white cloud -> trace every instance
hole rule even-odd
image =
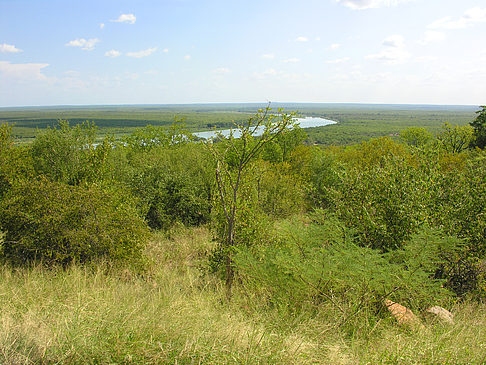
[[[410,56],[410,55],[406,50],[398,48],[388,48],[379,53],[366,56],[367,59],[377,60],[385,63],[392,64],[397,64],[405,62]]]
[[[107,57],[115,58],[121,56],[121,52],[120,52],[116,50],[112,50],[105,52],[104,56],[105,55]]]
[[[17,64],[13,64],[7,61],[0,61],[0,73],[7,78],[11,78],[21,80],[47,80],[47,77],[42,73],[42,69],[50,65],[49,64],[33,63]]]
[[[191,59],[191,56],[189,55],[185,55],[184,57],[185,61],[186,59],[187,61]]]
[[[385,49],[378,53],[366,56],[367,59],[377,60],[389,64],[397,64],[405,62],[410,56],[409,52],[406,50],[404,38],[400,35],[392,35],[384,39],[382,43]]]
[[[331,64],[339,64],[344,63],[349,61],[350,59],[349,57],[346,57],[337,59],[333,60],[330,60],[326,61],[326,63]]]
[[[409,0],[335,0],[338,2],[354,10],[360,10],[364,9],[377,8],[394,6],[411,1]]]
[[[276,56],[272,53],[270,54],[263,54],[261,57],[264,59],[274,59],[275,57]]]
[[[316,41],[320,41],[322,39],[320,37],[316,37],[315,39]]]
[[[149,56],[157,50],[157,49],[155,46],[154,48],[150,48],[148,49],[135,52],[130,52],[126,53],[126,56],[136,58],[140,58]]]
[[[301,59],[297,58],[293,57],[295,58],[291,58],[283,60],[282,62],[287,63],[296,63],[300,61],[300,60]]]
[[[253,73],[253,76],[257,78],[257,79],[261,79],[269,77],[274,77],[280,74],[279,73],[279,72],[272,68],[271,68],[261,72],[257,73]]]
[[[403,36],[399,35],[392,35],[384,39],[382,44],[386,47],[398,48],[402,48],[406,45],[405,44]]]
[[[431,43],[444,41],[446,38],[445,34],[441,32],[435,31],[426,31],[424,34],[423,38],[419,41],[419,44],[423,45],[427,45]]]
[[[218,68],[214,70],[213,71],[214,74],[222,75],[230,73],[231,71],[230,69],[223,67],[219,68]]]
[[[134,24],[136,21],[136,16],[133,14],[121,14],[118,19],[114,20],[110,20],[113,22],[116,22]]]
[[[4,43],[2,44],[0,44],[0,52],[3,53],[17,53],[22,52],[22,50],[17,48],[13,45],[8,44]]]
[[[99,27],[101,28],[99,29],[104,29],[105,25],[104,23],[100,23]]]
[[[166,48],[162,50],[162,52],[167,53],[170,51],[168,50],[170,49]]]
[[[432,23],[427,27],[430,29],[445,29],[450,30],[466,28],[466,27],[474,25],[474,24],[486,22],[486,8],[475,7],[465,11],[464,15],[457,19],[454,19],[450,16],[439,19]]]
[[[66,46],[79,47],[84,50],[93,50],[95,45],[99,42],[100,42],[100,40],[96,38],[85,40],[87,39],[82,38],[78,38],[78,39],[70,41],[71,42],[66,43]]]
[[[303,36],[300,36],[296,38],[296,41],[299,42],[308,42],[309,40],[308,38]]]
[[[340,44],[336,43],[331,44],[329,47],[331,50],[335,50],[339,48],[340,46]]]

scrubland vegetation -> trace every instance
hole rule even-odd
[[[141,128],[117,140],[109,136],[97,137],[93,123],[72,124],[62,121],[57,128],[41,129],[31,144],[15,146],[10,124],[0,126],[0,257],[0,300],[1,304],[0,361],[4,363],[332,363],[341,364],[370,363],[485,363],[486,357],[486,155],[484,151],[485,108],[468,122],[444,124],[438,129],[421,128],[420,120],[400,131],[399,137],[382,136],[350,145],[314,146],[301,128],[290,128],[292,115],[263,111],[241,125],[243,138],[220,137],[211,142],[197,141],[179,124]],[[406,306],[418,316],[423,326],[401,326],[382,304],[387,298]],[[425,310],[437,304],[453,312],[453,325],[425,316]],[[250,131],[262,124],[268,133],[253,138]]]

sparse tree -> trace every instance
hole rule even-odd
[[[269,105],[264,109],[259,111],[245,123],[236,125],[227,137],[218,132],[216,139],[207,141],[207,146],[216,160],[216,179],[218,188],[219,202],[224,213],[225,227],[224,237],[220,237],[224,255],[225,281],[228,300],[230,298],[234,274],[231,254],[231,250],[235,245],[235,231],[237,216],[237,212],[240,207],[243,198],[240,193],[242,185],[243,177],[249,165],[255,158],[264,146],[286,132],[290,131],[295,124],[294,113],[284,113],[280,108],[275,114]],[[261,135],[256,137],[256,133]]]
[[[446,122],[442,127],[442,131],[438,134],[437,138],[444,150],[450,153],[459,153],[464,150],[468,148],[470,144],[473,139],[473,128],[468,125],[460,126],[456,125],[454,126]]]

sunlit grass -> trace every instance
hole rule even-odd
[[[260,302],[240,285],[236,285],[232,302],[227,303],[221,282],[202,269],[214,244],[206,228],[188,229],[179,227],[168,235],[156,234],[147,249],[151,261],[149,270],[141,275],[122,268],[111,268],[106,263],[88,267],[74,266],[66,270],[37,267],[22,269],[0,266],[0,363],[26,364],[35,363],[173,363],[295,364],[316,363],[331,364],[422,363],[484,363],[486,359],[486,307],[475,303],[466,303],[455,308],[456,322],[451,327],[437,322],[427,322],[424,330],[414,331],[398,327],[389,317],[372,324],[358,321],[346,330],[336,325],[340,320],[324,306],[315,312],[284,315]]]

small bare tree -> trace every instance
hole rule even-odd
[[[232,262],[231,251],[235,244],[235,232],[237,212],[241,205],[241,197],[239,193],[242,182],[242,178],[249,165],[255,158],[264,145],[270,142],[278,136],[292,129],[296,123],[294,113],[284,113],[281,108],[274,113],[268,104],[265,109],[259,110],[255,116],[249,118],[245,123],[235,124],[235,128],[230,130],[229,136],[225,136],[221,133],[217,133],[215,139],[207,140],[207,145],[216,161],[216,176],[219,199],[225,220],[225,232],[224,237],[220,237],[222,241],[224,256],[226,293],[230,299],[234,274]],[[227,160],[230,152],[232,156],[231,163]]]

